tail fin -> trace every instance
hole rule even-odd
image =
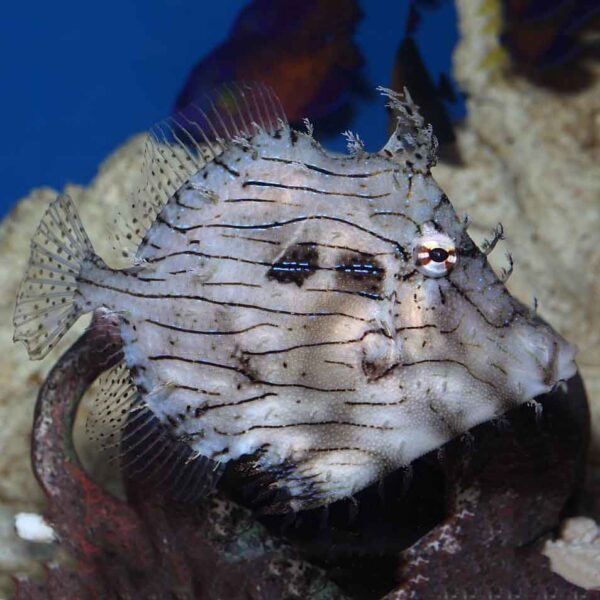
[[[71,198],[66,195],[60,195],[47,209],[38,228],[31,241],[30,257],[26,274],[19,288],[13,321],[15,329],[13,341],[24,341],[31,359],[41,359],[49,352],[78,318],[82,312],[74,302],[78,285],[77,280],[82,262],[94,254],[92,245],[83,227]]]

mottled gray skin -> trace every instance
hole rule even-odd
[[[283,127],[274,133],[261,132],[230,144],[219,158],[203,167],[168,200],[137,251],[138,266],[122,271],[111,270],[95,255],[82,260],[74,302],[79,313],[103,307],[120,314],[127,365],[149,408],[199,454],[224,463],[255,454],[257,470],[278,472],[274,486],[285,489],[290,500],[277,510],[301,510],[347,498],[396,469],[475,426],[537,396],[575,374],[574,348],[512,298],[468,235],[451,204],[428,172],[432,157],[424,154],[401,118],[398,131],[381,152],[340,157],[328,154],[308,135]],[[422,241],[445,240],[456,248],[456,265],[442,276],[432,276],[416,262]]]

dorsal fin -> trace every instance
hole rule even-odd
[[[115,249],[126,265],[133,264],[138,246],[158,214],[172,195],[205,165],[220,155],[233,143],[248,139],[260,131],[273,132],[288,127],[284,111],[275,93],[266,85],[259,83],[231,83],[217,88],[179,112],[152,127],[145,140],[141,184],[125,207],[121,210],[115,219],[113,236]]]
[[[397,120],[395,130],[381,152],[387,155],[394,156],[400,161],[404,162],[410,169],[417,172],[426,173],[436,164],[438,143],[430,124],[426,124],[424,119],[419,112],[418,107],[413,101],[407,88],[405,87],[402,95],[390,89],[381,86],[376,89],[389,99],[388,106],[396,115]]]

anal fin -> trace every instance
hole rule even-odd
[[[90,413],[86,425],[88,436],[98,444],[107,455],[107,460],[118,461],[123,482],[127,491],[132,494],[149,493],[180,502],[195,503],[213,490],[221,475],[223,468],[220,464],[206,457],[197,455],[185,441],[175,437],[167,426],[160,421],[144,401],[131,378],[130,371],[123,359],[111,369],[101,375],[96,385]]]
[[[120,457],[122,473],[127,489],[137,494],[144,490],[150,490],[173,501],[189,504],[195,503],[214,490],[225,466],[204,456],[196,454],[187,443],[176,438],[171,432],[139,398],[123,430],[120,445]]]

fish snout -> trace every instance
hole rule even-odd
[[[550,392],[559,382],[566,381],[575,375],[577,368],[574,360],[577,353],[577,347],[566,340],[545,324],[537,324],[533,326],[529,325],[518,329],[517,335],[515,356],[517,360],[512,370],[513,379],[528,399],[544,393]]]
[[[543,377],[543,384],[553,387],[558,383],[569,379],[576,373],[576,366],[574,360],[577,353],[577,347],[566,340],[551,330],[538,332],[538,339],[535,343]]]

